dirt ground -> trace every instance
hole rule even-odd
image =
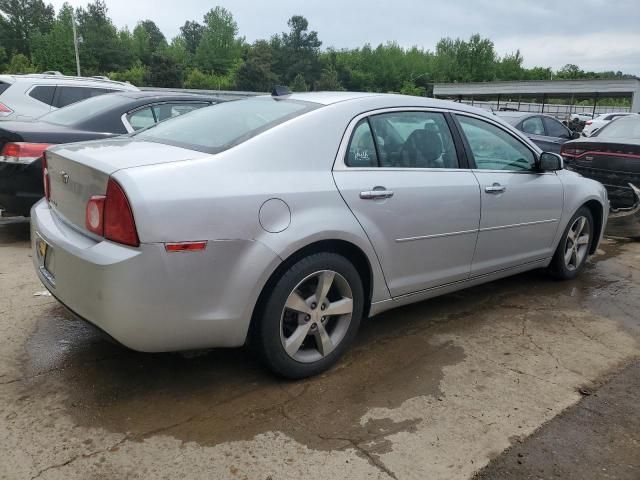
[[[580,278],[570,282],[553,281],[542,272],[533,272],[385,313],[363,323],[357,344],[336,367],[324,375],[296,383],[275,379],[242,349],[180,354],[140,354],[114,344],[90,326],[69,316],[50,296],[46,296],[31,266],[28,224],[21,220],[0,220],[0,479],[266,479],[332,478],[375,479],[469,479],[495,458],[493,465],[510,455],[529,460],[520,449],[566,417],[561,413],[581,400],[581,391],[591,393],[640,357],[640,243],[607,239]],[[638,452],[638,441],[622,431],[614,439],[632,455]],[[575,421],[565,423],[556,432],[580,427]],[[537,478],[534,469],[521,476],[512,475],[507,478]],[[620,415],[610,415],[611,422],[624,422]]]

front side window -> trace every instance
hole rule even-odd
[[[367,118],[360,121],[354,130],[349,145],[345,162],[347,166],[364,168],[369,167],[378,167],[378,160],[372,133]]]
[[[521,142],[507,132],[488,122],[467,116],[457,116],[470,148],[477,169],[519,171],[529,171],[535,168],[535,157],[532,151]]]
[[[544,118],[544,122],[547,133],[547,137],[548,136],[559,138],[572,138],[567,128],[558,121],[554,119],[550,118]]]
[[[379,156],[379,163],[381,167],[403,168],[458,168],[458,159],[453,139],[446,120],[442,113],[430,112],[394,112],[375,115],[370,117],[371,126],[377,147],[377,152]]]
[[[522,123],[522,127],[521,129],[524,133],[538,135],[545,135],[544,129],[542,121],[540,117],[533,117],[525,119]]]

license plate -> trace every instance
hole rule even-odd
[[[55,271],[55,253],[53,248],[44,240],[40,236],[36,240],[36,249],[41,272],[51,285],[55,285],[55,279],[54,275]]]

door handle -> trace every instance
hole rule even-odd
[[[372,190],[368,191],[362,191],[359,195],[361,199],[374,199],[372,200],[380,199],[384,199],[391,198],[394,194],[394,192],[389,190]]]
[[[503,186],[498,183],[494,183],[492,186],[488,186],[484,188],[486,193],[495,194],[504,193],[506,190],[506,186]]]

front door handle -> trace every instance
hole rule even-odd
[[[384,199],[391,198],[394,194],[394,192],[389,190],[372,190],[368,191],[362,191],[359,195],[361,199],[374,199],[372,200],[380,199]]]
[[[498,183],[495,183],[491,186],[489,186],[485,187],[485,192],[488,193],[493,194],[497,194],[504,193],[506,190],[506,186],[503,186]]]

